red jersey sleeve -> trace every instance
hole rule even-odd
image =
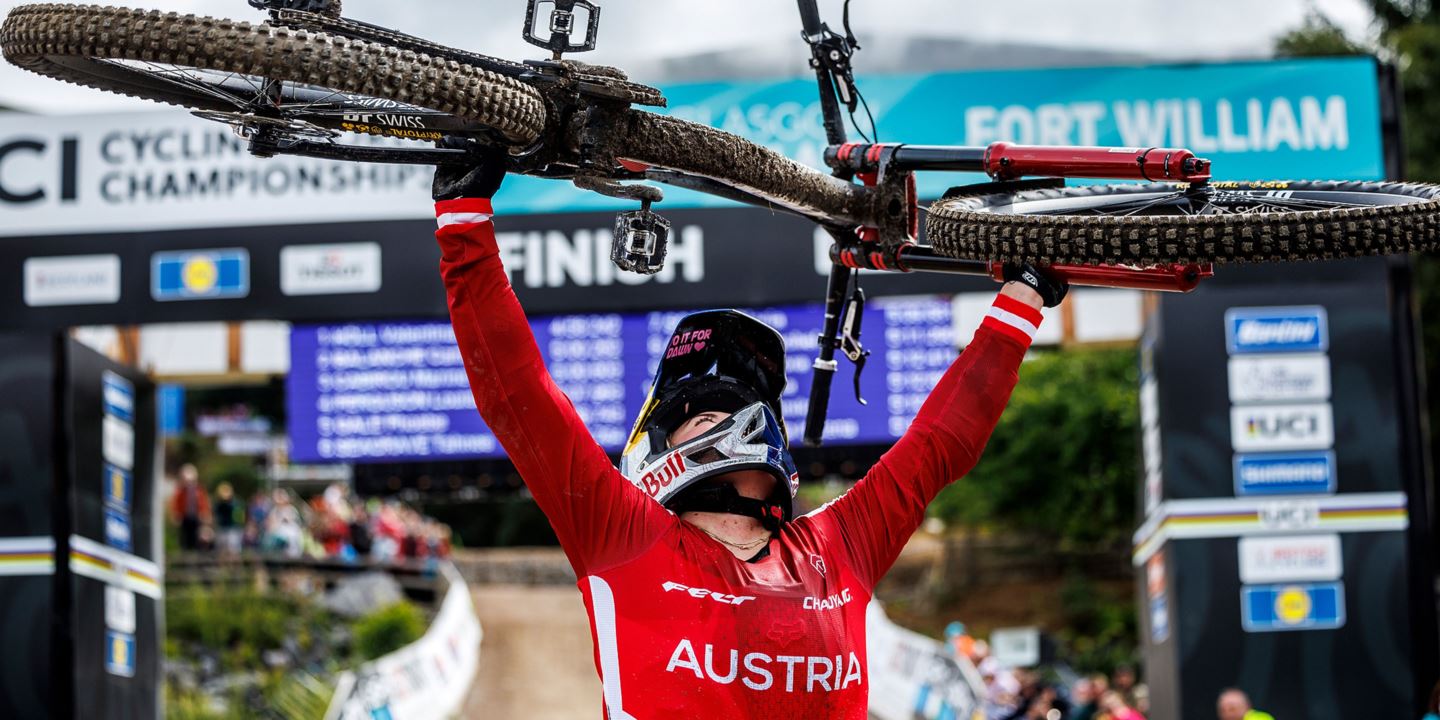
[[[888,570],[911,535],[923,521],[926,507],[945,486],[969,472],[975,465],[1006,404],[1018,378],[1017,370],[1042,319],[1038,310],[1001,294],[987,313],[973,340],[952,364],[929,395],[908,430],[854,488],[816,513],[819,522],[828,522],[835,529],[857,575],[872,587]]]
[[[677,518],[640,492],[620,474],[586,428],[566,395],[557,387],[545,366],[528,322],[501,263],[491,219],[492,209],[489,199],[460,199],[436,202],[437,237],[441,250],[441,271],[453,328],[478,410],[518,470],[534,498],[551,523],[574,569],[582,577],[629,560],[650,546]]]

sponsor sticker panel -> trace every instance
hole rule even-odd
[[[105,669],[110,674],[127,678],[133,678],[136,670],[136,643],[135,636],[131,633],[107,630],[105,638],[106,645],[105,658]]]
[[[1246,586],[1241,589],[1242,625],[1246,632],[1263,632],[1337,629],[1345,624],[1345,608],[1343,586],[1339,581],[1324,583],[1299,583]]]
[[[1237,454],[1234,458],[1234,486],[1236,496],[1271,495],[1332,494],[1336,491],[1336,462],[1333,450],[1318,450],[1305,452],[1279,453]]]
[[[1320,306],[1233,308],[1226,311],[1225,321],[1227,344],[1230,354],[1267,353],[1322,353],[1328,351],[1328,319],[1325,309]]]
[[[118,303],[121,296],[121,261],[119,256],[114,254],[48,257],[33,257],[25,260],[23,269],[24,281],[23,295],[26,306],[35,307],[104,304]]]
[[[248,297],[250,288],[250,261],[248,251],[243,248],[157,252],[151,258],[151,291],[153,299],[160,302],[209,299],[231,299]]]
[[[372,293],[380,290],[382,282],[381,246],[377,243],[348,243],[338,244],[287,246],[280,251],[280,280],[282,292],[287,296],[356,293]]]
[[[1338,533],[1317,535],[1256,537],[1240,537],[1238,544],[1240,575],[1243,583],[1256,584],[1295,581],[1328,581],[1339,580],[1343,571],[1340,537]]]
[[[1293,355],[1243,355],[1231,357],[1228,362],[1228,383],[1230,400],[1235,403],[1328,400],[1331,394],[1329,357],[1322,354],[1297,354]]]
[[[1239,451],[1317,450],[1330,448],[1334,443],[1332,406],[1326,402],[1312,404],[1231,406],[1231,425],[1232,447]]]

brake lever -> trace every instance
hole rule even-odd
[[[854,390],[857,401],[862,405],[869,405],[862,396],[860,378],[870,351],[863,348],[860,341],[863,312],[866,298],[863,290],[857,285],[847,304],[842,324],[841,334],[839,339],[840,349],[855,366],[854,381]]]

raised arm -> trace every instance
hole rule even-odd
[[[676,518],[643,495],[619,474],[547,371],[529,325],[500,260],[491,218],[493,213],[489,197],[498,186],[503,166],[498,177],[490,178],[471,169],[466,172],[439,169],[436,182],[437,239],[441,249],[441,269],[452,322],[476,405],[554,528],[577,574],[584,575],[624,561],[648,547]]]
[[[975,465],[1016,385],[1018,368],[1041,321],[1039,294],[1011,283],[997,297],[970,343],[933,388],[906,432],[854,488],[815,514],[817,522],[828,523],[837,531],[861,580],[873,586],[885,573],[924,518],[926,507],[945,486],[969,472]]]

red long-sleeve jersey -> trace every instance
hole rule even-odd
[[[1004,296],[999,296],[970,344],[944,375],[905,434],[849,493],[783,526],[761,561],[746,562],[645,495],[619,473],[551,378],[499,258],[488,199],[465,199],[437,202],[441,266],[452,322],[478,409],[553,526],[574,569],[589,617],[608,718],[866,718],[868,687],[864,612],[873,588],[922,520],[927,503],[947,484],[973,468],[1013,389],[1018,366],[1041,319],[1037,310]]]

